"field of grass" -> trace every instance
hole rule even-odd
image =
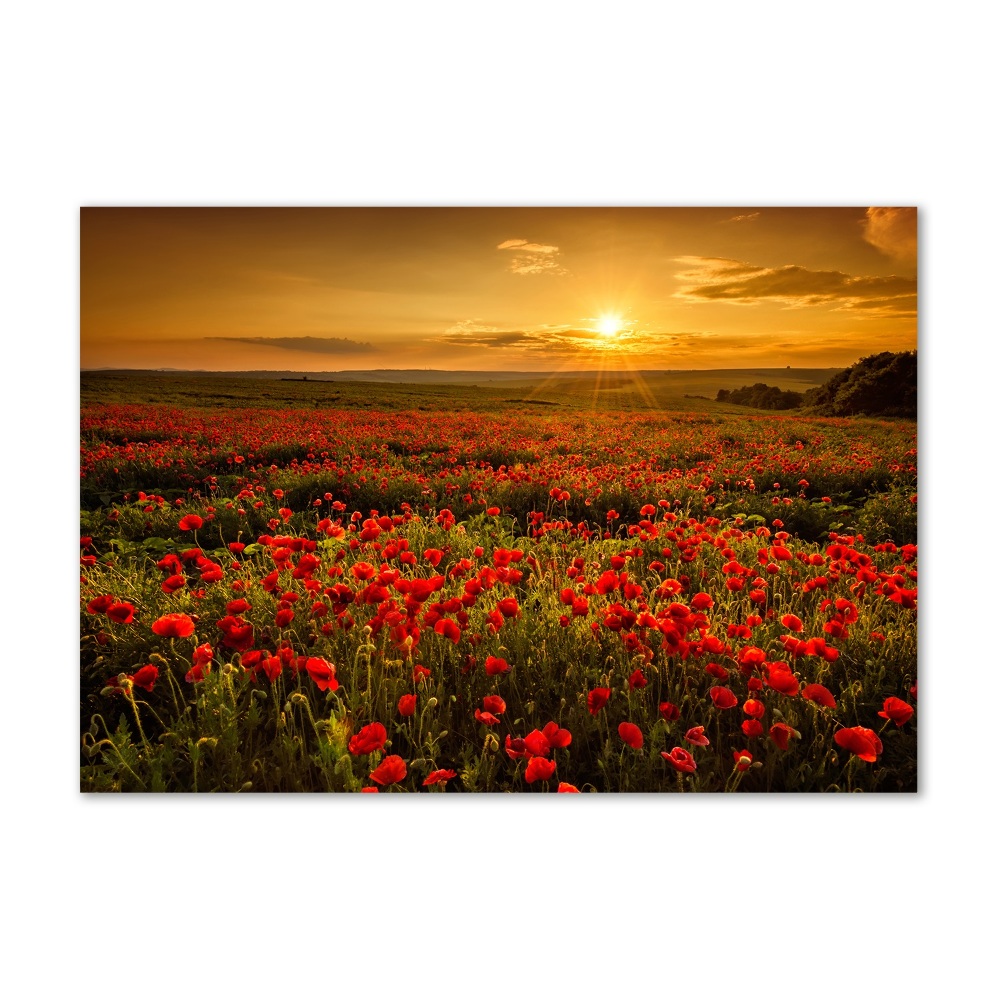
[[[752,372],[667,374],[625,385],[566,380],[510,385],[391,385],[94,373],[81,375],[81,788],[96,791],[912,791],[916,789],[916,426],[910,422],[776,416],[696,398],[763,378]]]

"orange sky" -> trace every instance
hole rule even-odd
[[[839,367],[870,353],[916,349],[916,210],[911,208],[750,208],[246,208],[85,208],[81,210],[81,367],[327,371],[381,368],[528,370],[643,368]]]

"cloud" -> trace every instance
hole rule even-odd
[[[523,239],[508,239],[497,245],[497,250],[509,250],[514,252],[509,265],[509,271],[518,274],[545,274],[564,275],[568,273],[555,259],[560,256],[560,249],[556,246],[529,242]]]
[[[728,222],[749,222],[754,220],[760,216],[760,211],[756,211],[752,213],[737,215],[723,221]]]
[[[304,336],[300,337],[207,337],[202,339],[219,342],[244,343],[256,346],[271,347],[293,351],[324,354],[353,354],[371,352],[375,350],[371,344],[355,341],[345,338]]]
[[[886,255],[898,261],[913,264],[917,258],[917,208],[900,208],[868,207],[866,215],[863,236],[867,242]]]
[[[447,329],[441,336],[427,339],[429,343],[454,348],[507,352],[509,357],[533,360],[539,357],[591,361],[599,354],[620,356],[645,354],[652,350],[675,349],[690,338],[708,336],[700,332],[643,330],[635,328],[622,329],[614,338],[608,338],[593,329],[566,325],[543,325],[525,330],[504,330],[477,319],[460,321]]]
[[[770,299],[791,308],[822,305],[831,305],[839,309],[860,310],[898,315],[915,313],[917,287],[915,278],[895,276],[852,276],[839,271],[818,271],[795,265],[771,268],[730,259],[692,256],[674,259],[689,267],[674,276],[686,284],[674,296],[695,301],[722,301],[749,305]]]

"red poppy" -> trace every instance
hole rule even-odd
[[[621,722],[618,727],[618,733],[622,741],[634,749],[640,749],[643,745],[643,735],[639,727],[632,723],[628,722]]]
[[[361,793],[379,793],[379,788],[374,786],[367,786],[360,789]]]
[[[784,663],[774,663],[768,665],[769,673],[767,680],[768,685],[781,693],[791,696],[797,695],[799,688],[799,682]]]
[[[839,746],[848,750],[866,762],[874,762],[876,758],[882,751],[882,744],[877,735],[870,729],[862,727],[855,727],[851,728],[842,728],[835,733],[834,740]]]
[[[745,714],[754,719],[758,719],[762,718],[765,712],[765,705],[760,701],[753,699],[748,699],[743,706],[743,710]]]
[[[135,609],[133,605],[127,602],[115,602],[110,605],[106,611],[108,617],[119,624],[127,624],[133,622]]]
[[[913,708],[905,702],[898,698],[894,697],[890,697],[885,700],[883,710],[878,713],[879,716],[892,721],[899,727],[905,724],[912,716],[914,712]]]
[[[587,701],[588,711],[595,717],[611,697],[611,688],[598,688],[589,692],[587,696]]]
[[[399,698],[397,708],[401,717],[412,717],[415,713],[417,698],[415,694],[405,694]]]
[[[743,721],[741,728],[745,736],[749,738],[757,737],[763,734],[763,726],[757,719],[751,718]]]
[[[572,736],[569,730],[560,728],[555,721],[551,721],[543,727],[542,733],[552,748],[556,749],[568,747],[572,741]]]
[[[666,701],[659,704],[659,711],[662,718],[666,721],[675,721],[679,718],[680,712],[679,707],[670,702]]]
[[[796,632],[801,632],[803,629],[803,624],[800,618],[793,614],[784,614],[780,620],[782,625],[791,631]]]
[[[386,728],[380,722],[374,722],[363,727],[358,733],[353,736],[349,742],[348,748],[351,753],[357,755],[368,754],[380,749],[384,744],[387,738]]]
[[[503,714],[506,709],[506,704],[501,696],[495,695],[486,695],[483,700],[483,706],[484,710],[495,715]]]
[[[686,750],[680,747],[675,747],[669,753],[665,751],[661,751],[661,756],[673,766],[678,771],[684,773],[693,773],[697,767],[696,763],[692,755]]]
[[[824,686],[820,684],[809,684],[802,688],[801,695],[804,699],[811,701],[823,707],[834,709],[837,707],[836,700],[830,691]]]
[[[793,736],[797,738],[801,738],[801,734],[796,730],[784,723],[776,723],[769,729],[769,735],[773,742],[782,750],[787,750],[789,738]]]
[[[305,669],[321,691],[331,690],[335,691],[340,687],[335,675],[335,666],[324,658],[316,657],[309,657],[305,664]]]
[[[106,613],[110,607],[116,603],[115,598],[109,595],[97,597],[88,602],[87,606],[87,612],[92,615],[101,614]]]
[[[170,613],[156,620],[151,627],[155,634],[162,637],[179,638],[190,636],[195,630],[194,622],[187,614],[179,613]]]
[[[370,779],[381,785],[386,785],[401,781],[406,777],[407,767],[403,758],[397,755],[391,755],[386,757],[376,769],[369,775]]]
[[[487,655],[485,662],[485,670],[487,675],[490,676],[507,673],[511,669],[507,661],[503,658]]]
[[[161,584],[161,591],[166,594],[171,594],[184,586],[186,581],[184,576],[179,574],[174,574],[164,580]]]
[[[498,602],[497,608],[505,618],[511,618],[517,616],[520,610],[516,598],[511,597],[507,597]]]
[[[153,690],[154,684],[158,677],[158,668],[154,665],[149,664],[140,668],[132,677],[133,684],[150,692]]]
[[[423,786],[428,786],[447,781],[456,776],[456,771],[448,769],[439,769],[431,772],[422,783]]]
[[[579,789],[575,786],[566,782],[560,782],[557,789],[557,792],[562,793],[579,793]]]
[[[738,700],[731,690],[727,687],[715,686],[710,689],[709,694],[716,708],[723,710],[737,706]]]
[[[640,668],[636,668],[628,679],[629,689],[634,690],[637,688],[641,689],[647,686],[648,681]]]
[[[476,707],[474,714],[475,719],[482,724],[489,726],[500,724],[500,719],[493,714],[487,711],[483,711]]]
[[[537,756],[548,757],[551,751],[552,745],[545,734],[536,729],[529,733],[524,737],[522,742],[525,750],[532,756]]]
[[[543,757],[539,756],[533,756],[529,761],[525,773],[525,779],[528,784],[533,783],[538,780],[547,780],[551,778],[556,768],[556,764],[554,760],[547,760]]]
[[[202,527],[204,522],[202,518],[196,514],[186,514],[179,522],[178,526],[181,531],[193,531]]]
[[[710,741],[704,734],[704,726],[696,726],[690,728],[685,734],[684,739],[693,745],[704,746],[710,746]]]
[[[741,751],[734,751],[733,754],[736,770],[743,772],[749,769],[753,761],[752,754],[747,750]]]

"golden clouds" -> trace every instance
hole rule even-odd
[[[864,239],[881,252],[895,260],[909,264],[915,264],[917,256],[917,208],[888,208],[868,207],[864,226]]]
[[[560,256],[559,247],[550,245],[533,243],[523,239],[509,239],[502,242],[497,246],[497,250],[510,250],[514,252],[509,264],[509,271],[518,274],[547,274],[564,275],[568,273],[555,259]]]
[[[776,267],[764,267],[733,259],[688,256],[674,259],[688,267],[674,276],[685,284],[675,293],[675,297],[698,301],[721,301],[742,304],[752,304],[770,300],[789,308],[829,305],[835,308],[899,314],[914,314],[916,307],[916,279],[897,276],[852,276],[836,270],[815,270],[792,264]]]

